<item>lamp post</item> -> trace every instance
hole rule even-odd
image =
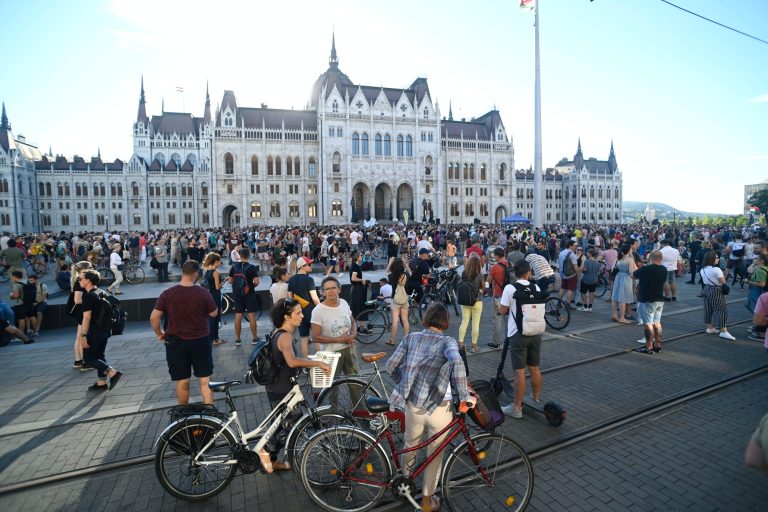
[[[422,222],[425,223],[427,222],[427,203],[426,199],[423,199],[422,201],[422,205],[423,217]]]
[[[355,202],[354,198],[353,197],[351,200],[350,198],[351,216],[351,222],[354,223],[356,222]]]

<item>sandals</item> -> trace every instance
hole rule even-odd
[[[476,345],[472,345],[470,349],[470,352],[473,353],[477,353],[479,351],[479,347]]]
[[[385,344],[389,346],[396,346],[397,344],[395,340],[391,340],[391,339],[385,342]]]

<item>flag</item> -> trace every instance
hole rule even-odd
[[[535,0],[520,0],[520,7],[525,9],[529,9],[533,10],[535,7]]]
[[[184,92],[183,87],[177,86],[176,88],[176,92],[184,93],[182,92]]]

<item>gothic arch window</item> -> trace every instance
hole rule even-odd
[[[292,157],[288,156],[286,160],[286,175],[288,176],[292,176],[293,174],[293,161]]]
[[[69,183],[65,183],[64,186],[64,194],[66,197],[70,197],[71,193],[70,191],[70,187]]]
[[[272,156],[269,156],[267,162],[267,172],[268,176],[272,176],[274,173],[274,160]]]
[[[610,187],[607,187],[606,190],[606,198],[609,199],[611,198],[611,191]]]
[[[300,217],[299,203],[296,201],[291,201],[293,202],[290,202],[288,208],[289,206],[288,217],[291,218],[296,218]]]
[[[361,153],[366,156],[369,155],[369,137],[367,133],[363,133],[361,139]]]
[[[615,193],[614,198],[618,199],[619,197],[619,188],[617,187],[615,187]]]
[[[397,149],[396,147],[398,157],[403,157],[404,155],[404,139],[402,135],[398,135],[397,138]]]
[[[429,117],[429,110],[426,106],[423,111],[423,117],[424,119],[428,119]]]
[[[338,173],[340,172],[340,168],[341,156],[338,152],[335,152],[332,157],[332,168],[334,173]]]
[[[413,157],[413,139],[409,134],[406,138],[406,140],[405,153],[406,157]]]
[[[46,195],[50,197],[51,195],[52,197],[52,185],[49,181],[47,184],[46,182]]]
[[[392,155],[391,144],[391,137],[389,134],[385,134],[384,139],[384,156],[390,156]]]
[[[201,196],[206,197],[208,196],[208,186],[207,182],[203,182],[201,185]]]
[[[276,156],[275,161],[275,175],[277,176],[281,176],[282,172],[281,158]]]
[[[506,165],[505,163],[501,163],[499,167],[499,180],[501,180],[501,181],[505,180],[506,170]]]
[[[280,203],[278,202],[272,202],[270,205],[270,217],[279,217],[281,216],[280,209]]]
[[[465,180],[469,180],[469,168],[468,164],[465,163],[463,166],[463,179]]]
[[[232,154],[228,152],[224,155],[225,173],[225,174],[232,175],[234,174],[234,159]]]
[[[581,196],[582,198],[586,198],[587,197],[586,192],[586,187],[582,186],[581,192]]]
[[[475,171],[474,164],[470,164],[469,168],[469,172],[470,180],[473,181],[475,180]]]
[[[171,195],[174,197],[178,196],[177,195],[177,189],[176,184],[172,184],[171,187]]]
[[[427,156],[425,159],[425,175],[429,176],[431,174],[433,166],[433,160],[431,156]]]
[[[603,188],[601,187],[599,187],[598,192],[598,198],[601,199],[603,198]]]
[[[261,204],[258,202],[252,202],[250,205],[250,217],[255,219],[260,218],[262,217]]]
[[[382,138],[381,134],[377,133],[374,138],[374,150],[375,156],[382,156]]]
[[[259,171],[258,166],[258,157],[254,154],[251,159],[251,175],[254,176],[258,176]]]
[[[334,113],[338,113],[339,109],[339,106],[337,100],[334,99],[332,103],[332,112]]]
[[[296,176],[300,176],[300,160],[298,156],[297,156],[295,157],[294,158],[294,175]]]
[[[317,216],[317,203],[313,202],[310,202],[307,207],[307,216],[311,218],[316,218]]]
[[[38,195],[40,196],[44,196],[45,194],[45,184],[41,182],[39,184],[39,190]]]
[[[354,132],[352,135],[352,154],[355,155],[359,155],[360,151],[360,137],[358,133]]]
[[[89,193],[89,188],[87,183],[83,183],[82,186],[82,192],[84,197],[88,197]]]
[[[590,198],[593,199],[594,199],[595,195],[594,186],[591,186],[590,189]]]
[[[482,181],[486,181],[487,179],[486,165],[483,163],[484,164],[480,164],[480,180]]]
[[[314,157],[310,157],[308,161],[308,168],[309,176],[310,178],[314,178],[316,174],[316,162]]]
[[[80,183],[76,183],[75,188],[75,193],[76,197],[80,197],[82,194],[82,188]]]
[[[131,187],[133,197],[134,196],[139,196],[139,186],[137,182],[132,182]]]
[[[340,200],[333,200],[331,204],[332,208],[331,211],[331,215],[334,217],[339,217],[343,216],[343,212],[342,203]]]

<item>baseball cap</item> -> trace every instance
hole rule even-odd
[[[298,259],[297,264],[297,269],[299,269],[305,266],[306,265],[310,265],[315,261],[307,257],[302,257]]]
[[[422,248],[420,249],[419,250],[419,255],[425,254],[429,254],[430,250],[426,248]]]

